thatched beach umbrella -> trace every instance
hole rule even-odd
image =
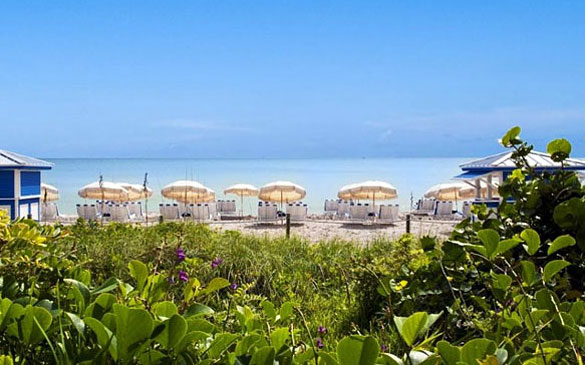
[[[426,191],[424,195],[425,198],[434,198],[440,200],[458,200],[473,199],[475,196],[475,188],[465,183],[461,182],[452,182],[450,183],[446,183],[440,184],[433,186]]]
[[[117,183],[128,191],[128,201],[134,201],[143,200],[151,197],[153,194],[153,190],[140,184],[134,184],[122,182],[124,183]]]
[[[59,200],[60,196],[59,197],[59,192],[57,188],[53,186],[48,184],[42,183],[41,186],[41,201],[45,203]]]
[[[287,181],[276,181],[267,184],[260,188],[259,195],[259,199],[266,201],[275,202],[280,202],[282,210],[282,204],[290,202],[298,201],[302,199],[306,196],[306,190],[301,186],[291,182]]]
[[[356,183],[347,185],[341,188],[338,193],[338,198],[347,200],[354,199],[361,199],[372,200],[375,209],[375,205],[376,199],[381,200],[397,199],[397,192],[396,188],[387,182],[379,181],[363,181],[365,182]]]
[[[82,198],[87,199],[92,199],[116,201],[126,201],[128,198],[128,191],[118,184],[113,182],[101,181],[100,181],[89,184],[85,186],[78,191],[78,195]]]
[[[203,185],[195,181],[185,180],[178,180],[166,186],[161,190],[161,194],[166,198],[178,201],[186,204],[208,202],[215,200],[215,192]]]
[[[259,190],[255,186],[248,184],[236,184],[229,187],[224,190],[224,194],[232,194],[240,196],[241,204],[241,214],[243,217],[243,197],[249,197],[258,196]]]

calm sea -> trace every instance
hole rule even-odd
[[[48,158],[56,165],[51,171],[43,172],[43,182],[56,186],[60,190],[61,200],[57,203],[62,214],[75,214],[75,203],[85,203],[76,193],[84,185],[98,180],[101,173],[106,181],[137,183],[143,184],[144,174],[148,172],[148,184],[154,191],[154,196],[148,200],[149,210],[158,209],[158,202],[168,202],[160,195],[160,191],[165,185],[177,180],[190,179],[196,180],[215,190],[217,199],[235,199],[239,202],[236,197],[223,194],[223,188],[236,183],[250,183],[259,187],[273,180],[289,180],[303,186],[307,191],[307,196],[304,200],[312,213],[322,212],[324,200],[335,198],[339,188],[344,185],[365,180],[381,180],[389,182],[397,188],[399,197],[394,203],[399,203],[402,210],[409,210],[412,195],[417,200],[431,185],[448,181],[460,172],[459,165],[470,158],[399,158],[377,159],[52,159]],[[256,212],[257,201],[253,199],[244,199],[244,208],[246,213]]]

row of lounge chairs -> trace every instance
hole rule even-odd
[[[159,204],[159,211],[164,220],[177,220],[182,219],[187,220],[204,221],[220,219],[223,216],[232,216],[236,214],[236,205],[235,200],[218,200],[217,202],[190,204],[175,203],[173,204]]]
[[[466,218],[471,216],[471,208],[472,204],[469,202],[463,202],[462,211],[458,213],[455,209],[455,203],[452,201],[441,201],[433,199],[422,199],[418,201],[414,214],[419,215],[432,217],[438,219],[453,219],[462,216]]]
[[[326,200],[324,206],[325,214],[334,217],[352,222],[361,223],[368,223],[374,221],[381,223],[392,223],[399,220],[399,205],[387,205],[381,204],[373,206],[368,203],[355,203],[351,201],[337,200]]]
[[[301,202],[291,203],[286,204],[286,212],[278,211],[278,204],[267,202],[258,202],[258,212],[257,221],[260,223],[278,222],[286,218],[286,214],[290,214],[291,222],[298,223],[306,220],[308,215],[308,205]]]
[[[78,217],[82,218],[89,221],[104,220],[118,222],[129,222],[142,221],[143,217],[142,205],[141,202],[134,202],[121,204],[117,204],[109,202],[101,202],[99,201],[94,204],[77,204],[76,209]]]

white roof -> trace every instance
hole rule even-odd
[[[512,151],[509,151],[472,161],[459,165],[463,170],[482,169],[504,169],[515,168],[515,164],[512,158]],[[532,151],[526,158],[530,166],[537,168],[560,168],[561,164],[552,160],[549,154],[536,151]],[[570,158],[570,159],[565,160],[565,166],[576,169],[585,169],[585,161]]]
[[[53,167],[52,163],[34,158],[22,155],[12,152],[4,150],[0,150],[0,167],[27,168],[32,168],[49,169]]]

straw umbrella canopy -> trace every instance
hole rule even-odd
[[[127,201],[136,201],[145,199],[149,198],[153,195],[153,191],[149,188],[139,184],[134,184],[123,182],[118,184],[128,191],[128,196]]]
[[[383,200],[395,199],[397,196],[397,192],[396,188],[387,182],[379,181],[365,181],[358,183],[350,184],[343,187],[339,190],[338,195],[339,199],[361,199],[372,200],[375,208],[376,199]]]
[[[47,202],[55,201],[59,200],[59,192],[57,188],[53,186],[48,184],[42,183],[41,186],[41,200],[46,203]]]
[[[452,182],[450,183],[446,183],[440,184],[433,186],[426,191],[424,195],[425,198],[434,198],[440,200],[460,200],[473,199],[475,196],[475,191],[474,187],[462,182]]]
[[[241,204],[241,215],[243,215],[243,199],[246,195],[246,197],[258,196],[259,190],[255,186],[248,184],[237,184],[230,186],[224,190],[224,194],[232,194],[240,196]]]
[[[178,201],[186,204],[208,202],[215,200],[215,192],[198,182],[189,180],[178,180],[166,186],[161,190],[161,194],[166,198]]]
[[[83,187],[78,191],[78,195],[82,198],[87,199],[92,199],[116,201],[126,201],[128,198],[128,191],[118,184],[113,182],[103,181],[98,181],[87,185]]]
[[[282,204],[285,203],[296,201],[303,199],[306,195],[306,190],[301,186],[291,182],[287,181],[276,181],[267,184],[261,187],[259,191],[259,199],[266,201],[275,202],[280,202],[282,210]]]
[[[440,200],[453,200],[457,201],[462,200],[471,200],[475,198],[476,190],[475,186],[473,186],[464,182],[451,182],[449,183],[444,183],[433,186],[426,191],[424,195],[425,198],[434,198]],[[487,194],[487,185],[482,182],[481,187],[482,196]]]

